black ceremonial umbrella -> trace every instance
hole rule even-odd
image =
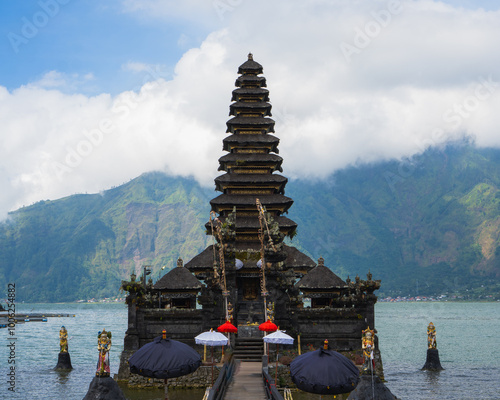
[[[325,346],[315,351],[306,353],[295,358],[290,365],[290,371],[292,380],[300,390],[321,395],[348,393],[355,389],[359,380],[359,370],[349,359],[339,353],[328,349],[327,343],[325,340]]]
[[[197,351],[184,343],[166,338],[166,334],[164,329],[162,337],[157,337],[151,342],[143,346],[132,355],[129,360],[130,372],[152,378],[165,379],[165,399],[168,399],[167,379],[182,376],[196,371],[201,364],[201,358]]]

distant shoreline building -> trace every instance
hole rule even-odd
[[[262,66],[249,53],[248,60],[239,67],[230,107],[231,118],[227,123],[227,137],[223,139],[223,150],[228,153],[219,158],[219,169],[223,174],[215,178],[215,187],[221,194],[210,202],[212,210],[210,219],[206,224],[207,234],[213,236],[213,244],[185,264],[180,259],[177,267],[153,284],[135,281],[135,276],[121,286],[129,293],[126,300],[129,307],[128,322],[119,374],[124,377],[127,360],[138,348],[147,343],[166,329],[169,337],[194,345],[194,337],[203,331],[215,329],[227,320],[229,312],[239,329],[238,337],[261,337],[257,324],[264,322],[268,312],[273,314],[275,323],[294,337],[301,336],[301,344],[318,347],[327,339],[333,349],[340,351],[361,351],[361,337],[363,329],[375,327],[374,308],[377,298],[374,293],[380,286],[380,281],[374,281],[370,272],[365,280],[357,279],[344,281],[325,266],[322,257],[317,263],[297,249],[284,243],[285,238],[294,238],[298,224],[285,216],[294,201],[284,195],[287,178],[279,174],[283,160],[278,154],[279,139],[273,135],[275,122],[271,118],[271,105]],[[304,298],[310,299],[311,307],[304,307]]]

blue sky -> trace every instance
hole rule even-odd
[[[345,166],[410,157],[430,146],[440,146],[449,141],[471,136],[478,146],[500,146],[498,109],[500,105],[500,6],[496,1],[370,0],[166,0],[111,0],[107,1],[41,0],[37,1],[4,1],[0,3],[0,130],[0,183],[4,193],[0,201],[0,216],[23,205],[82,192],[98,192],[152,170],[161,170],[173,175],[190,176],[210,187],[216,175],[230,99],[238,66],[244,61],[251,50],[267,76],[286,177],[320,179]]]
[[[192,45],[198,45],[207,33],[205,29],[198,29],[188,22],[150,18],[124,11],[119,1],[104,2],[71,0],[66,4],[61,4],[55,0],[43,1],[3,2],[0,22],[2,30],[1,52],[5,61],[0,67],[1,84],[11,90],[39,79],[46,73],[54,70],[73,75],[84,76],[91,73],[94,77],[91,87],[78,87],[81,91],[90,93],[107,92],[114,93],[133,88],[141,84],[131,71],[124,71],[122,66],[131,61],[165,66],[164,72],[167,77],[172,75],[173,68],[187,48],[177,42],[185,28],[194,36]],[[31,38],[26,38],[23,34],[23,28],[31,24],[39,31]],[[57,11],[45,21],[38,13],[48,15],[46,9]],[[16,36],[8,37],[10,32],[23,38],[19,40]]]

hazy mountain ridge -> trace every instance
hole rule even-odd
[[[500,282],[500,150],[477,149],[467,144],[459,146],[450,146],[443,150],[430,150],[406,163],[390,162],[339,171],[325,181],[290,181],[285,194],[295,200],[288,216],[299,224],[298,234],[291,243],[315,258],[325,257],[325,264],[344,279],[350,274],[364,276],[370,269],[376,279],[383,279],[381,293],[428,294],[465,287]],[[53,201],[40,202],[13,212],[11,220],[0,224],[0,285],[5,288],[8,282],[16,282],[19,298],[28,301],[65,301],[116,294],[121,279],[144,265],[153,265],[155,280],[161,266],[173,267],[178,256],[187,261],[212,242],[206,235],[204,225],[208,218],[210,199],[218,194],[212,190],[201,188],[194,180],[169,177],[161,173],[148,173],[116,188],[95,195],[76,195]]]

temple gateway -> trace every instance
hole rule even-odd
[[[285,238],[293,239],[298,225],[285,216],[294,201],[285,195],[286,177],[280,174],[283,160],[278,154],[279,139],[274,134],[275,123],[271,117],[271,105],[262,66],[249,53],[248,58],[239,68],[229,109],[231,118],[227,121],[227,135],[223,140],[223,150],[228,153],[219,158],[219,169],[223,174],[215,178],[215,187],[221,194],[211,201],[211,212],[206,225],[207,234],[212,236],[213,244],[184,264],[180,258],[176,267],[155,283],[131,276],[130,281],[124,281],[122,287],[127,291],[128,321],[119,376],[125,374],[127,359],[138,349],[166,330],[169,337],[195,346],[194,337],[204,331],[215,329],[229,319],[238,327],[237,341],[231,345],[238,347],[238,340],[255,338],[262,342],[258,325],[271,317],[277,325],[305,345],[318,348],[327,338],[331,347],[338,351],[361,351],[362,330],[375,327],[374,306],[377,299],[373,292],[380,287],[380,281],[374,280],[369,272],[366,279],[343,280],[332,272],[321,257],[317,262],[294,247],[284,243]]]

